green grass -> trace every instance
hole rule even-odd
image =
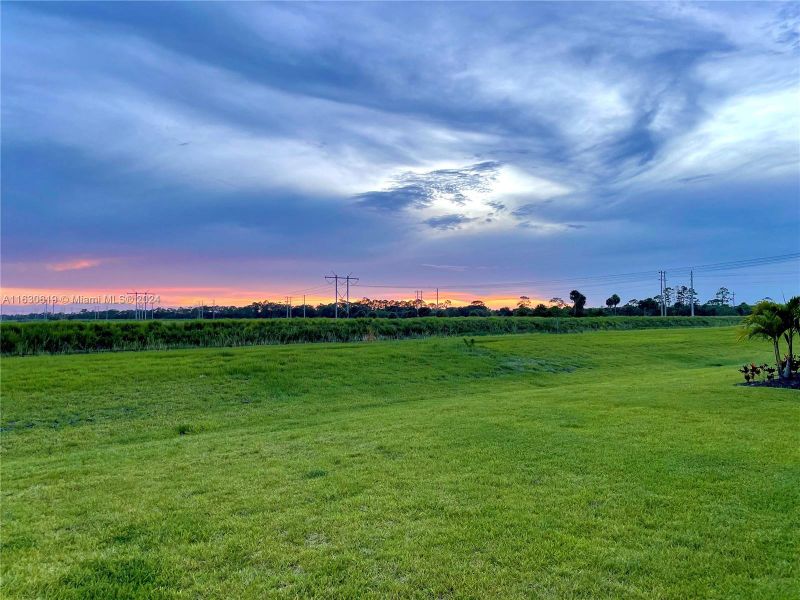
[[[574,598],[797,598],[800,592],[800,394],[791,390],[739,387],[736,368],[745,361],[770,359],[766,343],[737,343],[734,328],[712,328],[481,337],[471,347],[458,338],[149,352],[3,358],[2,365],[2,596],[8,598],[262,598],[267,597]]]

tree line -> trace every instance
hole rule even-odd
[[[622,304],[618,294],[614,294],[607,299],[604,307],[586,307],[587,297],[578,290],[571,290],[566,301],[559,297],[550,298],[550,302],[534,304],[528,296],[521,296],[514,307],[490,308],[481,300],[477,299],[465,305],[455,306],[448,299],[440,303],[428,303],[421,300],[397,300],[364,298],[348,303],[329,303],[289,306],[285,303],[266,300],[241,306],[156,307],[146,312],[147,319],[163,319],[282,318],[333,318],[337,315],[341,318],[409,318],[433,316],[440,317],[536,316],[545,317],[660,316],[663,301],[668,316],[690,316],[692,300],[697,295],[689,287],[666,288],[664,295],[639,299],[633,298]],[[23,315],[3,315],[3,320],[134,320],[137,312],[132,309],[83,309],[72,313],[31,313]],[[744,302],[734,306],[732,293],[725,287],[719,289],[713,298],[701,304],[694,301],[694,315],[699,316],[733,316],[750,314],[752,307]]]

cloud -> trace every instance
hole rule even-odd
[[[393,212],[409,208],[423,208],[431,204],[431,199],[429,191],[423,186],[412,184],[410,185],[399,185],[388,190],[367,192],[356,195],[355,198],[359,205],[369,208]]]
[[[539,198],[546,202],[553,196],[565,194],[569,189],[557,183],[527,175],[510,166],[497,161],[487,161],[464,166],[443,168],[420,172],[407,171],[397,175],[387,189],[359,194],[355,198],[359,206],[393,212],[411,211],[422,216],[421,222],[438,231],[450,231],[462,229],[465,224],[494,228],[507,225],[511,222],[508,210],[520,202]]]
[[[75,259],[68,261],[48,264],[47,268],[52,271],[58,272],[88,269],[101,265],[103,261],[96,259]]]
[[[461,214],[450,214],[437,217],[432,217],[424,221],[425,224],[435,229],[445,231],[458,229],[467,223],[474,221],[476,219],[467,217]]]
[[[459,168],[439,169],[427,172],[418,173],[411,171],[406,171],[395,177],[393,182],[386,190],[367,192],[355,196],[359,203],[367,207],[388,210],[399,210],[409,208],[423,209],[430,206],[436,201],[462,206],[468,201],[468,195],[475,193],[487,193],[492,191],[494,182],[497,178],[501,165],[496,162],[484,162]]]
[[[456,272],[464,272],[470,269],[470,266],[460,265],[448,265],[426,264],[422,264],[421,266],[433,269],[449,271]]]

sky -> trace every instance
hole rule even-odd
[[[218,3],[24,3],[2,2],[2,283],[4,295],[64,292],[87,295],[149,289],[165,304],[235,304],[307,294],[309,302],[333,298],[324,276],[333,272],[359,277],[350,297],[432,297],[437,286],[443,299],[511,304],[521,295],[544,300],[580,288],[596,306],[614,292],[625,300],[659,294],[658,270],[667,269],[669,285],[689,284],[686,267],[800,253],[800,4],[794,3]],[[698,270],[695,286],[702,301],[724,284],[745,302],[800,293],[797,259],[747,268]]]

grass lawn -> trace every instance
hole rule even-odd
[[[794,390],[738,388],[740,363],[770,360],[769,344],[738,342],[735,328],[716,328],[479,337],[472,348],[457,338],[364,343],[9,358],[2,359],[2,596],[8,598],[138,598],[389,597],[450,598],[800,598],[800,394]]]

